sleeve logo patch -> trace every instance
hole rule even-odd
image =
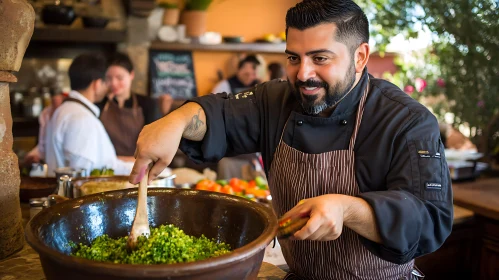
[[[418,150],[418,152],[417,152],[421,159],[422,158],[435,158],[439,159],[441,158],[441,154],[439,153],[438,152],[432,155],[429,151],[425,150]]]
[[[426,182],[425,184],[425,188],[431,190],[440,190],[442,189],[442,185],[439,183]]]
[[[431,158],[431,156],[429,152],[430,151],[424,150],[418,150],[418,153],[421,158]]]
[[[249,98],[247,97],[253,95],[253,92],[250,91],[250,92],[239,93],[234,95],[235,99],[245,98]]]

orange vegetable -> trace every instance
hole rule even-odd
[[[223,187],[219,184],[215,184],[217,183],[213,184],[212,188],[211,190],[215,192],[221,192],[222,188]]]
[[[235,193],[233,189],[230,185],[225,185],[227,186],[223,186],[221,192],[224,193],[234,195]]]
[[[232,178],[229,182],[229,184],[223,186],[217,182],[205,179],[198,182],[195,187],[196,190],[202,190],[218,192],[234,195],[245,197],[249,196],[252,197],[251,200],[256,201],[256,198],[266,198],[270,193],[268,189],[262,189],[256,185],[256,181],[254,180],[247,182],[238,178]]]
[[[256,184],[255,180],[252,180],[248,182],[248,188],[253,188],[257,187]]]
[[[201,181],[197,183],[195,189],[198,190],[210,190],[212,184],[210,180],[201,180]]]
[[[255,197],[262,198],[263,198],[267,197],[270,193],[269,191],[265,190],[258,189],[254,191],[254,193]]]
[[[237,178],[232,178],[229,182],[229,184],[233,189],[236,192],[240,192],[246,188],[247,187],[247,183],[244,181]]]

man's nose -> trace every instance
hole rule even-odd
[[[117,83],[116,79],[109,79],[107,83],[106,83],[108,87],[113,87],[117,85]]]
[[[302,81],[306,81],[312,78],[315,78],[316,75],[314,67],[305,61],[302,61],[297,75],[297,79]]]

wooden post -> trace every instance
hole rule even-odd
[[[12,133],[12,119],[10,107],[9,83],[18,81],[12,73],[19,70],[26,49],[33,33],[34,25],[35,13],[31,5],[24,0],[4,0],[0,2],[0,214],[0,260],[19,250],[24,246],[24,236],[23,231],[19,195],[19,188],[20,180],[17,156],[12,151],[13,138]]]

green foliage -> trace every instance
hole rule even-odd
[[[207,10],[210,5],[213,1],[214,0],[186,0],[185,4],[186,4],[185,8],[186,10],[203,11]]]
[[[163,2],[161,2],[157,5],[160,7],[164,9],[177,9],[178,7],[179,6],[175,3]]]
[[[381,0],[361,0],[357,2],[369,13],[372,27],[372,35],[381,51],[385,50],[386,46],[394,35],[403,34],[406,38],[417,37],[417,31],[424,27],[431,31],[433,36],[433,45],[426,53],[420,54],[420,62],[401,66],[401,73],[394,79],[403,85],[413,85],[418,77],[427,80],[428,86],[423,92],[412,95],[416,98],[432,95],[444,94],[447,101],[438,108],[433,108],[437,115],[447,111],[455,114],[455,126],[465,123],[477,132],[474,140],[483,152],[494,153],[499,145],[499,19],[498,14],[499,0],[453,0],[449,1]],[[439,77],[445,82],[445,87],[434,86]]]

